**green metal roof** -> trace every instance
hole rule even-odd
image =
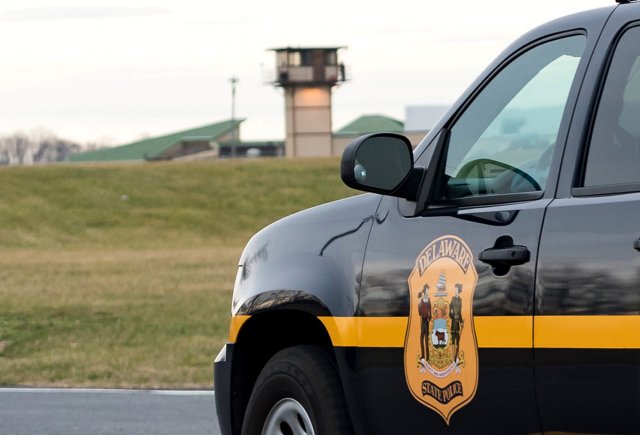
[[[339,130],[335,132],[335,135],[361,135],[378,132],[385,132],[402,133],[404,130],[404,125],[401,121],[382,115],[364,115],[348,124]]]
[[[130,161],[151,159],[161,154],[172,146],[184,140],[192,140],[196,139],[203,140],[215,140],[237,128],[244,119],[238,120],[229,120],[182,131],[161,136],[147,139],[112,148],[107,148],[91,151],[70,156],[69,161],[74,162],[85,162],[92,161],[96,162],[111,161]]]

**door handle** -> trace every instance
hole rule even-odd
[[[640,251],[640,238],[635,241],[633,246],[635,250],[636,250]]]
[[[494,267],[507,267],[524,264],[530,260],[530,252],[527,247],[518,245],[501,248],[492,247],[483,251],[479,254],[479,260]]]

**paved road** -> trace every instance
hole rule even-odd
[[[213,391],[167,391],[44,389],[0,389],[0,434],[24,435],[39,434],[58,434],[62,435],[87,434],[159,434],[220,435],[215,410]]]

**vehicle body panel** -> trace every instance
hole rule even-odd
[[[634,218],[640,211],[640,193],[586,194],[578,190],[583,157],[590,137],[592,121],[611,56],[615,49],[617,36],[633,21],[640,26],[640,9],[636,3],[620,6],[612,13],[593,56],[578,103],[563,162],[557,197],[547,211],[541,241],[536,290],[535,354],[537,387],[541,420],[544,431],[570,427],[576,432],[587,431],[593,433],[640,433],[640,349],[633,347],[640,334],[634,321],[640,313],[640,255],[633,245],[640,235],[640,223]],[[547,319],[562,315],[576,316],[573,323],[581,322],[582,344],[576,341],[574,349],[558,348],[553,339],[570,325],[556,324],[552,329],[546,325]],[[603,414],[613,417],[604,420]]]
[[[375,211],[380,200],[380,196],[367,194],[319,206],[285,218],[267,227],[252,238],[241,257],[232,303],[233,315],[249,315],[268,309],[281,308],[289,304],[315,305],[313,314],[329,314],[335,316],[353,316],[357,309],[361,270],[366,242],[375,217]]]

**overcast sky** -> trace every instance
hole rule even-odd
[[[333,125],[336,130],[362,114],[377,113],[403,119],[406,105],[447,104],[453,102],[483,68],[515,38],[545,21],[574,12],[614,4],[614,0],[547,0],[529,1],[497,0],[351,2],[331,0],[315,1],[125,0],[1,0],[0,13],[0,135],[43,128],[69,140],[118,144],[227,119],[231,116],[231,76],[238,77],[236,115],[247,119],[241,130],[242,139],[282,139],[284,135],[284,102],[282,91],[264,83],[266,76],[275,69],[275,55],[267,49],[290,46],[349,46],[340,53],[352,79],[334,91]]]

